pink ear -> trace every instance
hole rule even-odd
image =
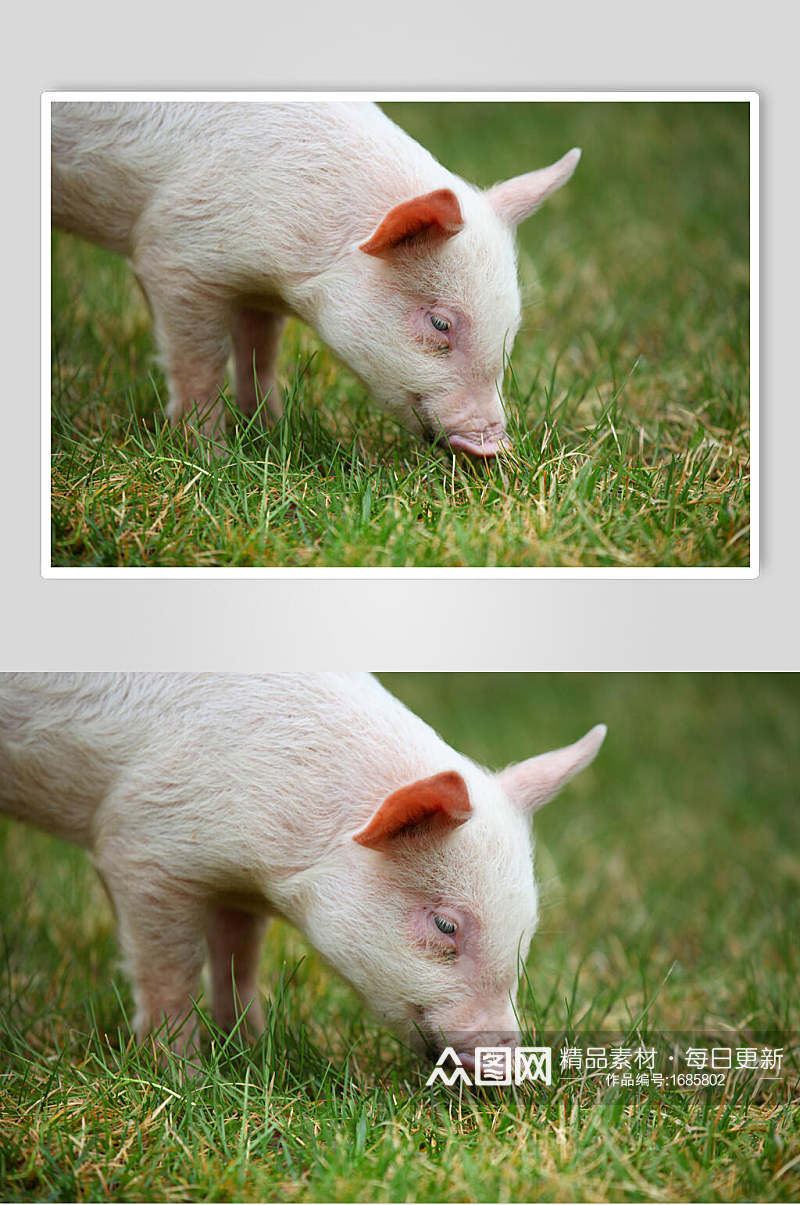
[[[440,189],[399,204],[386,215],[372,236],[359,247],[367,254],[381,257],[389,254],[402,243],[424,233],[445,238],[451,237],[463,228],[464,222],[456,195],[451,189]]]
[[[512,802],[521,810],[532,813],[549,801],[567,781],[593,761],[601,746],[606,735],[606,725],[600,724],[594,727],[580,740],[569,746],[542,754],[507,768],[498,775],[499,780]]]
[[[455,827],[467,820],[472,810],[466,785],[461,775],[454,771],[447,771],[402,787],[387,797],[364,829],[354,835],[353,840],[362,845],[375,848],[426,821],[435,821]]]
[[[548,197],[567,182],[573,173],[581,156],[580,148],[573,148],[557,162],[545,168],[522,175],[496,185],[489,190],[487,196],[496,213],[507,222],[514,226],[535,212]]]

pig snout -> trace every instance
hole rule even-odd
[[[447,444],[452,449],[465,452],[475,458],[489,459],[493,458],[503,449],[511,448],[511,443],[503,424],[493,424],[478,431],[462,432],[449,432],[439,441]]]
[[[489,459],[511,446],[499,397],[485,401],[481,398],[471,404],[457,399],[427,405],[420,403],[418,412],[432,441],[445,447],[464,452],[475,458]]]
[[[477,1048],[501,1049],[506,1048],[513,1049],[521,1044],[521,1036],[518,1031],[512,1035],[506,1031],[501,1032],[491,1032],[472,1035],[465,1040],[457,1042],[454,1048],[461,1063],[470,1073],[476,1069],[476,1057],[475,1052]]]
[[[473,1018],[468,1018],[449,1024],[429,1024],[425,1034],[428,1051],[438,1056],[447,1046],[455,1051],[465,1068],[474,1070],[476,1063],[475,1048],[514,1048],[522,1043],[522,1037],[514,1011],[499,1008]]]

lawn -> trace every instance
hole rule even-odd
[[[610,734],[596,762],[536,818],[537,860],[544,902],[521,993],[523,1019],[540,1040],[568,1032],[573,1041],[611,1031],[655,1041],[657,1035],[715,1034],[715,1045],[741,1047],[756,1033],[787,1049],[787,1074],[778,1081],[731,1075],[719,1089],[611,1088],[591,1079],[512,1089],[425,1088],[430,1066],[410,1061],[396,1041],[369,1020],[352,994],[295,933],[276,923],[269,936],[261,975],[270,1013],[267,1034],[249,1051],[209,1036],[202,1074],[187,1083],[134,1049],[122,1018],[132,1009],[128,988],[117,967],[111,910],[84,854],[15,825],[2,824],[0,1038],[0,1192],[13,1200],[556,1201],[793,1201],[800,1195],[800,1118],[797,1070],[800,841],[797,750],[800,681],[791,675],[385,675],[385,683],[472,757],[495,766],[571,740],[602,719]]]
[[[56,233],[52,244],[52,565],[59,567],[538,567],[743,567],[749,563],[749,107],[744,103],[670,103],[420,104],[387,104],[389,114],[453,170],[482,186],[551,162],[575,144],[585,152],[573,180],[520,229],[520,276],[526,310],[504,383],[514,450],[486,466],[421,445],[374,407],[362,387],[305,326],[291,322],[282,348],[280,373],[288,403],[285,418],[268,434],[234,421],[224,456],[213,461],[164,425],[165,383],[154,357],[147,305],[123,260]]]

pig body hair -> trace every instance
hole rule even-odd
[[[243,1006],[256,1026],[261,1020],[257,986],[258,946],[268,916],[280,915],[301,929],[383,1020],[407,1037],[511,1031],[518,956],[524,957],[537,920],[531,839],[524,798],[512,798],[502,781],[453,749],[369,675],[10,674],[0,676],[0,810],[88,848],[114,903],[125,963],[133,982],[140,1038],[166,1018],[183,1050],[192,1032],[184,1022],[207,954],[210,958],[213,1008],[220,1023],[231,1024]],[[433,783],[428,817],[410,814],[383,848],[365,848],[353,838],[399,789],[422,780]],[[441,775],[461,789],[467,812],[452,819],[430,809]],[[434,923],[438,910],[458,918],[459,934],[449,948]],[[575,758],[567,759],[558,783],[574,771]]]
[[[234,353],[239,407],[250,414],[268,397],[261,414],[280,414],[275,363],[282,324],[290,314],[307,321],[366,383],[376,400],[406,424],[480,455],[492,455],[505,437],[501,384],[504,352],[509,351],[521,317],[513,226],[570,176],[577,158],[564,157],[553,180],[522,176],[511,193],[480,191],[446,169],[374,105],[363,103],[66,102],[52,105],[52,211],[54,224],[128,256],[149,300],[170,389],[170,415],[176,421],[205,406],[201,429],[214,429],[223,419],[218,397],[230,351]],[[408,237],[371,255],[361,247],[395,207],[446,192],[462,220],[446,232],[410,226]],[[451,327],[446,340],[418,322],[441,310]]]

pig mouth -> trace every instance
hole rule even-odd
[[[452,449],[465,452],[474,458],[487,460],[495,458],[500,451],[511,447],[511,442],[505,431],[499,430],[496,432],[490,431],[467,435],[459,433],[448,433],[441,441]]]
[[[487,460],[495,458],[500,451],[509,449],[512,445],[503,422],[492,422],[484,426],[469,426],[459,429],[446,430],[432,408],[417,394],[413,413],[430,442],[446,449],[464,452],[473,458]]]
[[[453,1049],[462,1066],[470,1073],[474,1072],[477,1064],[476,1049],[489,1047],[493,1049],[506,1048],[513,1050],[523,1041],[519,1031],[501,1031],[452,1034],[446,1035],[441,1032],[436,1034],[416,1024],[416,1034],[418,1051],[422,1054],[422,1048],[427,1058],[438,1059],[446,1047]]]
[[[446,449],[464,452],[473,458],[487,460],[495,458],[500,451],[509,449],[512,445],[505,429],[498,424],[479,431],[458,431],[431,433],[430,438],[433,443]]]

